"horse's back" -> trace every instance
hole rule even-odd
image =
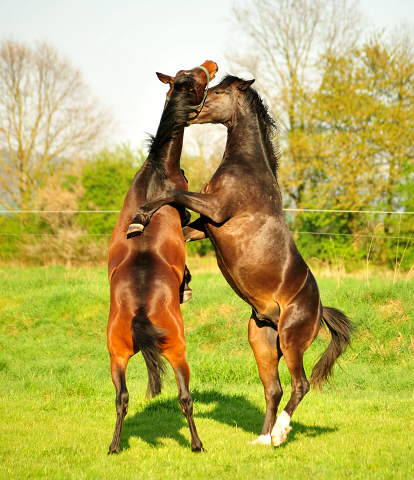
[[[175,316],[180,310],[180,298],[179,289],[184,275],[185,259],[185,248],[179,214],[174,207],[165,206],[154,216],[154,220],[142,235],[113,245],[110,267],[114,272],[111,276],[111,309],[127,312],[127,317],[131,318],[138,310],[143,309],[150,318],[156,318],[161,313],[161,317],[165,317],[165,312],[175,312]]]

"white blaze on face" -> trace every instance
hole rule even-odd
[[[279,416],[273,429],[271,434],[272,442],[273,446],[278,446],[286,440],[289,432],[291,431],[290,422],[291,417],[284,410]]]

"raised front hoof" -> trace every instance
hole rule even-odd
[[[184,219],[182,221],[182,228],[183,228],[189,224],[191,220],[191,212],[189,212],[186,208],[184,214]]]
[[[288,433],[292,430],[292,427],[288,426],[286,427],[275,427],[271,434],[272,444],[275,448],[276,447],[280,446],[283,442],[287,440]]]
[[[129,227],[127,233],[127,239],[129,239],[139,235],[141,235],[144,230],[144,226],[141,224],[132,223]]]
[[[191,299],[193,294],[191,289],[187,289],[180,293],[180,302],[181,304],[186,302],[190,300]]]

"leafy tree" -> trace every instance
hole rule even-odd
[[[303,196],[307,208],[326,209],[405,211],[414,192],[411,176],[413,171],[414,141],[414,132],[411,127],[414,122],[414,58],[406,43],[388,41],[381,35],[374,35],[367,43],[342,55],[326,54],[324,61],[324,74],[319,89],[314,92],[307,117],[309,125],[306,136],[307,154],[312,167],[308,169]],[[360,214],[347,213],[340,217],[329,214],[314,216],[309,214],[301,215],[296,224],[297,229],[313,231],[364,234],[374,233],[387,236],[408,236],[413,226],[409,216],[403,217],[403,222],[398,216],[380,215],[367,217]],[[399,239],[387,241],[387,249],[383,248],[382,261],[395,261],[395,247]],[[350,241],[344,239],[336,242],[344,245]]]
[[[320,81],[322,73],[320,67],[320,56],[328,52],[334,55],[346,52],[358,42],[362,28],[362,21],[355,2],[348,0],[254,0],[247,2],[239,2],[235,4],[233,11],[239,33],[237,43],[228,56],[229,63],[241,74],[254,75],[258,88],[264,95],[282,128],[281,140],[284,152],[281,168],[282,188],[287,196],[287,204],[301,208],[305,207],[304,193],[307,187],[308,179],[314,168],[313,159],[310,155],[310,146],[308,136],[310,104],[314,91]],[[245,38],[246,44],[242,54],[238,53],[241,38]]]
[[[98,211],[113,210],[118,211],[122,208],[123,202],[136,172],[145,160],[146,156],[141,150],[135,151],[128,145],[121,145],[112,150],[105,149],[83,165],[81,180],[85,193],[79,204],[80,210],[94,210]],[[89,233],[98,234],[111,234],[119,213],[80,213],[78,221]]]

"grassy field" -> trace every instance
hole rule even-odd
[[[194,299],[183,305],[196,425],[207,452],[199,454],[191,453],[189,431],[178,404],[176,384],[170,367],[162,395],[152,400],[145,400],[147,377],[145,365],[140,354],[131,360],[128,372],[130,407],[125,421],[120,455],[107,456],[115,422],[115,397],[110,375],[106,339],[109,290],[105,269],[65,269],[61,267],[32,269],[0,268],[0,478],[95,479],[128,479],[155,478],[170,479],[229,478],[406,479],[414,479],[414,281],[393,283],[372,277],[368,288],[363,280],[347,278],[338,286],[336,280],[323,278],[319,281],[323,304],[343,309],[358,326],[352,349],[348,350],[335,370],[334,382],[321,393],[310,391],[299,407],[292,420],[293,429],[287,442],[278,448],[247,444],[260,434],[265,406],[263,390],[247,339],[248,308],[232,291],[218,273],[209,273],[195,265],[193,283]],[[308,374],[316,358],[327,347],[329,336],[323,331],[304,356]],[[282,360],[281,378],[285,394],[281,402],[285,405],[290,394],[290,376]]]

